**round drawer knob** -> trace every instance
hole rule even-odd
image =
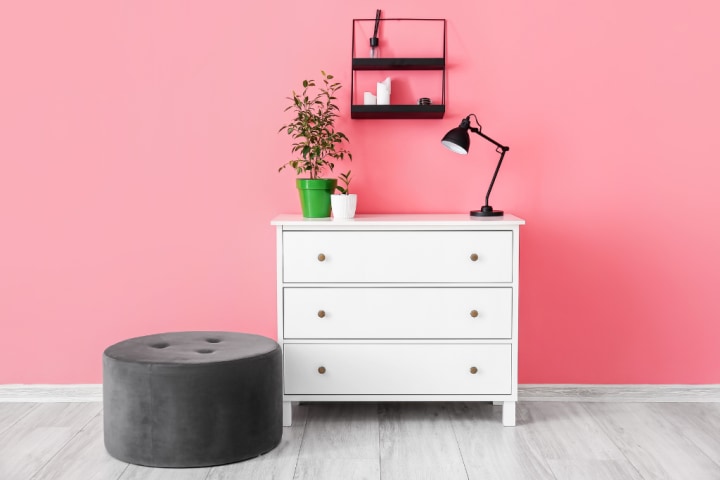
[[[471,262],[472,261],[474,262],[477,261],[479,257],[478,256],[476,253],[474,253],[470,255]]]
[[[469,369],[470,373],[474,375],[474,373],[475,375],[478,371],[477,367],[473,366]]]
[[[323,253],[319,253],[317,259],[319,259],[317,260],[321,262],[325,261],[326,257]]]
[[[317,314],[318,317],[320,318],[324,318],[326,314],[324,310],[319,310]]]
[[[318,373],[321,374],[325,374],[326,372],[326,368],[324,366],[320,366],[318,369]]]
[[[470,312],[470,316],[474,318],[476,318],[478,316],[478,312],[477,310],[473,310]]]

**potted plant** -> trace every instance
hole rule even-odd
[[[327,168],[332,172],[335,161],[345,159],[352,160],[352,154],[342,146],[343,141],[349,141],[345,134],[335,129],[335,121],[338,116],[339,108],[335,103],[336,98],[335,94],[341,87],[340,82],[333,82],[333,76],[322,71],[322,85],[317,86],[314,80],[304,80],[302,93],[293,92],[291,97],[286,97],[292,102],[284,111],[293,110],[295,117],[291,122],[281,127],[279,132],[286,131],[295,141],[292,146],[292,153],[300,156],[280,166],[279,171],[291,166],[299,176],[305,174],[309,177],[296,179],[296,185],[299,191],[303,217],[314,218],[330,217],[330,197],[337,187],[337,179],[321,177]]]
[[[331,195],[331,200],[332,214],[334,219],[349,219],[354,218],[357,204],[357,194],[350,193],[349,186],[351,182],[351,172],[349,169],[348,172],[339,175],[339,179],[344,185],[344,187],[339,185],[335,188],[341,193]]]

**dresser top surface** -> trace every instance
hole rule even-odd
[[[340,227],[353,226],[361,227],[366,226],[422,226],[426,227],[437,226],[499,227],[506,226],[514,226],[526,224],[524,220],[509,214],[499,217],[472,217],[466,213],[453,213],[451,214],[357,214],[354,219],[342,220],[335,220],[331,218],[305,218],[300,214],[281,214],[272,219],[271,224],[278,226],[298,226],[305,227],[316,226],[329,227],[336,226]]]

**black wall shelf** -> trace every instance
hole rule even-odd
[[[443,70],[445,67],[445,58],[438,58],[353,58],[352,63],[353,70]]]
[[[353,19],[352,63],[351,86],[350,92],[351,98],[351,118],[356,119],[438,119],[443,118],[445,111],[446,39],[447,23],[445,19],[400,18],[381,18],[379,22],[442,22],[442,57],[408,57],[380,58],[358,57],[355,40],[356,23],[361,22],[374,22],[376,19]],[[374,105],[354,104],[355,94],[355,76],[357,71],[379,71],[382,70],[401,70],[405,71],[418,70],[433,70],[442,72],[441,96],[441,103],[428,105],[399,104],[383,105]]]
[[[436,119],[443,118],[445,111],[445,105],[351,105],[351,118],[360,119],[406,119],[410,118],[423,119]]]

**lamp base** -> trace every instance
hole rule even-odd
[[[495,210],[490,206],[486,205],[481,208],[481,210],[470,211],[470,216],[482,217],[491,216],[503,216],[505,212],[501,211]]]

